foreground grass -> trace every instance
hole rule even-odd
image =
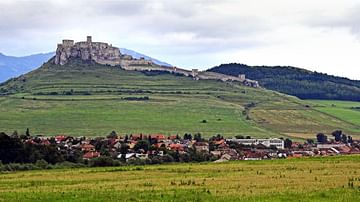
[[[336,157],[250,162],[233,162],[218,164],[211,163],[203,164],[183,164],[148,166],[139,167],[133,166],[126,167],[69,169],[63,170],[32,171],[0,174],[0,201],[360,201],[360,156]]]

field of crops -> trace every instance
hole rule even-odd
[[[51,170],[29,171],[0,174],[0,201],[142,201],[282,201],[360,201],[360,156],[340,156],[338,157],[326,157],[320,158],[280,160],[249,162],[232,162],[217,164],[213,163],[199,164],[180,164],[145,166],[113,167],[105,168],[88,168],[57,170]]]

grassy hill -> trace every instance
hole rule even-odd
[[[265,88],[296,96],[302,99],[312,99],[343,100],[360,101],[360,81],[352,80],[346,78],[338,77],[293,67],[271,66],[249,66],[242,64],[231,63],[233,64],[225,64],[209,69],[208,71],[216,72],[236,76],[240,74],[246,74],[246,77],[259,81],[260,85],[265,87]]]
[[[63,169],[4,173],[0,175],[0,201],[129,201],[240,201],[270,201],[274,202],[281,201],[315,201],[319,202],[340,201],[359,201],[360,184],[359,171],[360,167],[359,156],[338,156],[335,157],[262,161],[236,161],[218,164],[211,163],[193,164],[182,164],[96,168]]]
[[[237,83],[228,83],[212,80],[202,80],[196,81],[191,78],[162,72],[147,72],[125,71],[118,67],[105,66],[74,60],[63,66],[55,65],[50,61],[38,69],[18,78],[10,80],[0,86],[0,93],[7,95],[0,97],[0,130],[10,133],[17,129],[21,133],[28,127],[32,133],[48,135],[64,134],[73,135],[100,136],[106,135],[114,130],[121,134],[128,133],[146,133],[183,134],[187,132],[194,133],[199,132],[206,136],[211,136],[219,133],[225,136],[246,135],[261,137],[275,137],[298,133],[312,135],[318,132],[330,132],[336,129],[341,129],[351,134],[360,135],[360,126],[320,111],[312,107],[314,103],[302,101],[294,97],[261,88],[250,88]]]

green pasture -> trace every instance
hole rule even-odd
[[[261,88],[249,88],[235,82],[230,83],[212,80],[195,80],[191,78],[169,73],[125,71],[118,67],[103,66],[94,64],[90,65],[79,61],[73,61],[64,66],[53,65],[50,61],[40,68],[19,78],[0,85],[0,92],[10,92],[10,95],[0,97],[0,130],[11,134],[15,130],[22,134],[28,127],[33,134],[50,135],[64,134],[78,136],[104,136],[114,130],[120,134],[155,133],[174,134],[195,133],[199,132],[205,136],[221,134],[227,137],[238,135],[248,135],[256,137],[286,137],[289,133],[292,138],[302,134],[313,137],[319,132],[329,133],[334,130],[340,129],[355,136],[360,135],[359,111],[350,109],[348,104],[339,104],[335,107],[318,101],[303,101],[294,97]]]

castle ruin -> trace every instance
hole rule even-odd
[[[55,60],[55,64],[63,65],[67,63],[70,58],[79,58],[83,60],[88,61],[92,60],[100,64],[113,66],[120,65],[121,59],[121,54],[119,49],[110,45],[106,43],[100,42],[92,42],[92,37],[87,35],[87,40],[82,42],[78,42],[74,44],[74,40],[63,40],[62,44],[58,44],[56,52]]]
[[[203,79],[220,80],[225,82],[234,81],[242,82],[244,85],[254,87],[260,87],[257,81],[246,79],[244,74],[240,74],[238,77],[230,76],[214,72],[200,71],[197,69],[192,69],[192,71],[187,70],[175,67],[170,67],[157,65],[150,60],[145,60],[144,58],[136,59],[129,55],[121,54],[120,49],[116,47],[114,47],[110,44],[102,42],[93,42],[91,36],[87,36],[86,41],[78,42],[74,43],[74,40],[64,39],[61,44],[57,45],[56,55],[54,61],[55,64],[60,65],[64,65],[72,58],[79,58],[85,61],[93,61],[103,65],[118,66],[125,70],[140,71],[165,71],[191,77],[195,80]]]

